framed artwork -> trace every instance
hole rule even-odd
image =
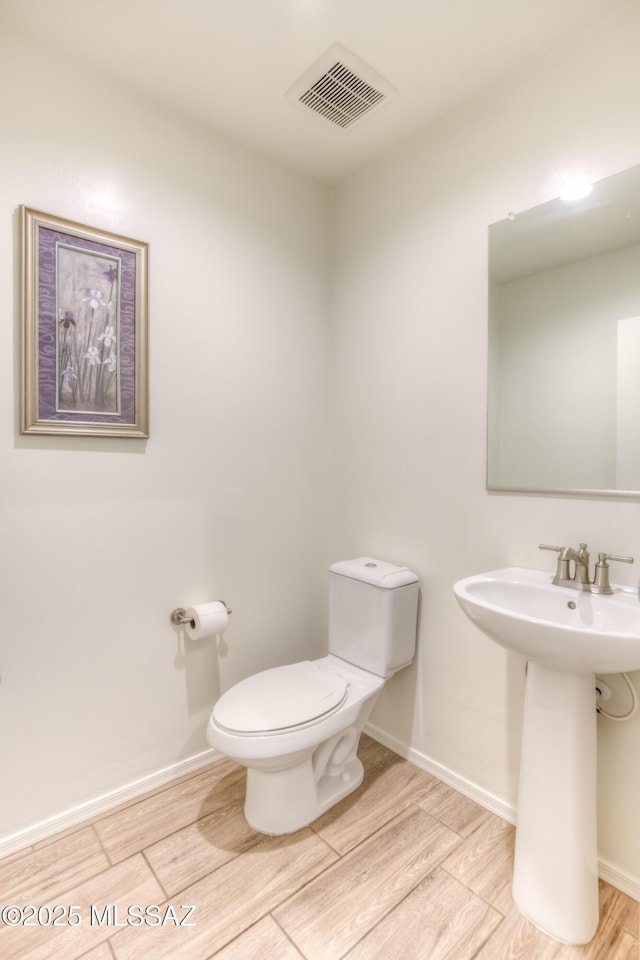
[[[26,434],[134,437],[148,437],[148,244],[45,214],[23,206],[21,210],[23,306],[22,329],[22,362],[23,368],[21,433]]]

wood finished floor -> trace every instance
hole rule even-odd
[[[366,771],[365,784],[311,826],[285,838],[266,838],[250,829],[243,818],[244,769],[225,759],[84,824],[0,861],[0,904],[73,905],[83,921],[78,926],[0,926],[1,960],[217,960],[368,960],[398,957],[407,960],[567,960],[639,960],[639,903],[602,882],[600,923],[596,938],[586,947],[567,947],[541,934],[514,909],[510,893],[514,831],[510,825],[365,736],[359,749]],[[128,907],[158,905],[169,921],[162,925],[126,925]],[[194,905],[193,926],[177,926],[167,906],[174,907],[176,922],[184,918],[187,906]],[[107,904],[121,926],[101,924]],[[92,924],[91,905],[99,909]]]

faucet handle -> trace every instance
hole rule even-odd
[[[613,593],[609,580],[609,566],[607,561],[611,560],[620,562],[633,563],[634,557],[627,557],[611,555],[601,551],[598,555],[598,561],[595,567],[594,581],[592,587],[593,592],[608,595]]]
[[[543,544],[539,544],[539,549],[554,551],[558,553],[556,572],[551,582],[556,585],[558,585],[571,579],[569,565],[569,560],[565,558],[566,547]]]
[[[634,562],[634,558],[607,554],[608,553],[599,553],[598,558],[599,562],[605,563],[610,560],[621,562],[632,563]]]

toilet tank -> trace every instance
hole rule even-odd
[[[354,665],[382,677],[388,677],[412,661],[415,651],[419,586],[417,575],[408,568],[368,557],[336,562],[330,567],[329,584],[329,652]]]

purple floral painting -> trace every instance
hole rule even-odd
[[[56,244],[57,276],[56,280],[57,348],[56,409],[93,414],[120,414],[121,410],[118,353],[119,332],[120,260],[81,250],[66,244]]]
[[[146,245],[23,209],[25,248],[25,381],[27,385],[24,402],[23,432],[74,433],[93,435],[148,436],[146,347],[147,335],[146,298]]]

